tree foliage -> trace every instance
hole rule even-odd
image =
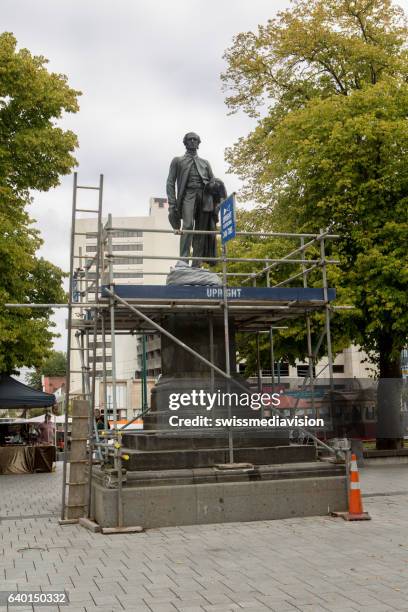
[[[50,310],[24,309],[5,309],[4,303],[52,303],[65,301],[66,297],[62,288],[63,272],[51,263],[35,255],[42,242],[39,232],[35,229],[26,208],[31,202],[30,190],[45,191],[59,184],[59,175],[68,174],[76,163],[72,153],[77,145],[76,136],[70,131],[65,131],[56,125],[56,120],[61,118],[64,112],[74,112],[78,110],[77,97],[80,93],[68,87],[66,76],[48,72],[46,68],[47,59],[40,56],[32,56],[27,49],[17,50],[17,41],[11,33],[3,33],[0,37],[0,305],[0,372],[12,372],[20,366],[38,366],[51,347],[53,336]]]
[[[26,374],[26,381],[29,386],[42,390],[42,385],[41,380],[42,376],[46,376],[50,377],[55,376],[65,376],[67,372],[67,360],[65,352],[52,350],[47,358],[45,358],[41,366],[35,370]]]
[[[399,376],[399,352],[407,341],[408,321],[406,308],[408,275],[406,249],[408,233],[407,201],[408,185],[408,97],[407,28],[402,11],[387,0],[301,0],[253,33],[239,34],[225,55],[228,66],[222,78],[229,93],[227,101],[232,113],[241,109],[258,120],[253,132],[239,140],[227,153],[230,168],[244,180],[243,196],[259,204],[254,216],[265,216],[266,229],[278,231],[301,231],[316,232],[325,227],[341,236],[330,252],[340,258],[341,265],[332,271],[331,284],[337,287],[341,301],[357,306],[353,314],[334,316],[338,336],[358,343],[378,361],[381,376]],[[270,243],[265,248],[277,248]]]

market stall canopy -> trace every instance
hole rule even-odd
[[[42,415],[35,417],[24,419],[19,419],[19,422],[26,423],[42,423],[44,420],[45,414],[42,414]],[[51,419],[52,423],[61,424],[65,423],[65,416],[63,415],[51,415]],[[72,417],[68,417],[68,422],[71,423],[72,421]]]
[[[54,405],[56,401],[55,395],[43,392],[32,388],[7,375],[3,374],[0,377],[0,408],[34,408],[49,407]]]

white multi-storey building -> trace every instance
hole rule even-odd
[[[166,198],[150,198],[149,216],[127,217],[112,217],[112,251],[116,255],[113,266],[114,280],[119,284],[163,284],[170,267],[175,265],[176,260],[167,260],[145,259],[144,255],[156,255],[177,256],[179,251],[179,238],[171,234],[165,234],[143,231],[147,229],[170,229],[168,221],[168,206]],[[116,357],[117,403],[120,418],[133,418],[141,408],[141,337],[129,334],[117,334],[115,338]],[[95,218],[76,220],[76,230],[78,234],[75,247],[75,254],[80,267],[86,265],[86,260],[95,256],[97,240],[96,236],[97,222]],[[149,336],[146,343],[147,347],[148,387],[152,386],[160,371],[160,340],[158,336]],[[102,337],[97,337],[96,362],[97,381],[96,390],[96,407],[105,410],[102,376],[103,359],[102,346]],[[74,392],[81,390],[81,367],[79,351],[73,351],[71,359],[71,368],[74,372],[71,378],[71,387]],[[107,329],[106,342],[107,410],[111,408],[111,385],[109,381],[112,373],[111,360],[111,339]],[[91,336],[89,344],[90,367],[92,364],[93,341]],[[95,268],[91,267],[87,278],[91,279],[95,277]],[[76,346],[76,341],[74,337],[71,342]]]
[[[375,367],[369,360],[366,354],[356,346],[352,345],[336,355],[333,364],[333,377],[343,379],[362,379],[371,378],[375,372]],[[303,361],[298,360],[294,366],[286,362],[275,362],[274,375],[280,379],[297,379],[309,375],[309,368],[307,360]],[[323,379],[329,378],[328,361],[327,357],[322,357],[316,364],[314,368],[314,374]],[[264,364],[262,362],[260,374],[262,379],[271,377],[271,367],[270,363]],[[240,371],[245,371],[245,364],[240,364]]]

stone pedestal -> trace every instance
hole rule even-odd
[[[208,360],[212,362],[224,371],[226,366],[225,355],[225,344],[224,325],[222,315],[216,316],[208,313],[198,314],[182,314],[177,313],[164,316],[161,325],[168,331]],[[162,335],[161,341],[162,377],[192,378],[199,377],[205,379],[210,377],[210,368],[166,336]],[[234,323],[230,317],[229,327],[230,345],[230,368],[233,373],[236,368],[235,360]],[[213,360],[211,356],[210,337],[211,321],[213,330]]]
[[[157,384],[153,387],[151,397],[151,410],[144,420],[144,430],[168,428],[168,418],[172,413],[169,409],[169,400],[170,394],[180,393],[189,393],[193,390],[209,392],[227,390],[228,384],[227,380],[216,373],[212,374],[209,367],[165,335],[162,335],[161,342],[162,374]],[[225,348],[225,335],[222,314],[215,316],[207,313],[199,314],[182,314],[177,313],[163,316],[160,324],[173,335],[224,371],[226,367]],[[234,373],[236,369],[235,350],[235,338],[233,320],[230,319],[229,331],[230,343],[230,371]],[[182,408],[177,411],[179,415],[188,416],[197,416],[197,408]],[[242,388],[233,389],[233,383],[228,386],[233,390],[242,392]],[[240,380],[241,385],[245,382]]]

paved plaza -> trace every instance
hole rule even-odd
[[[372,516],[373,521],[351,523],[328,517],[304,518],[257,522],[154,529],[141,534],[109,535],[94,534],[77,525],[58,526],[61,491],[61,464],[55,473],[0,477],[0,590],[32,590],[55,591],[66,588],[71,604],[60,608],[62,612],[124,611],[143,612],[191,612],[243,610],[249,612],[272,610],[279,612],[293,611],[332,612],[408,610],[408,465],[366,467],[361,471],[365,508]],[[33,609],[21,606],[8,609],[23,612]],[[57,607],[36,607],[35,610],[56,611]]]

